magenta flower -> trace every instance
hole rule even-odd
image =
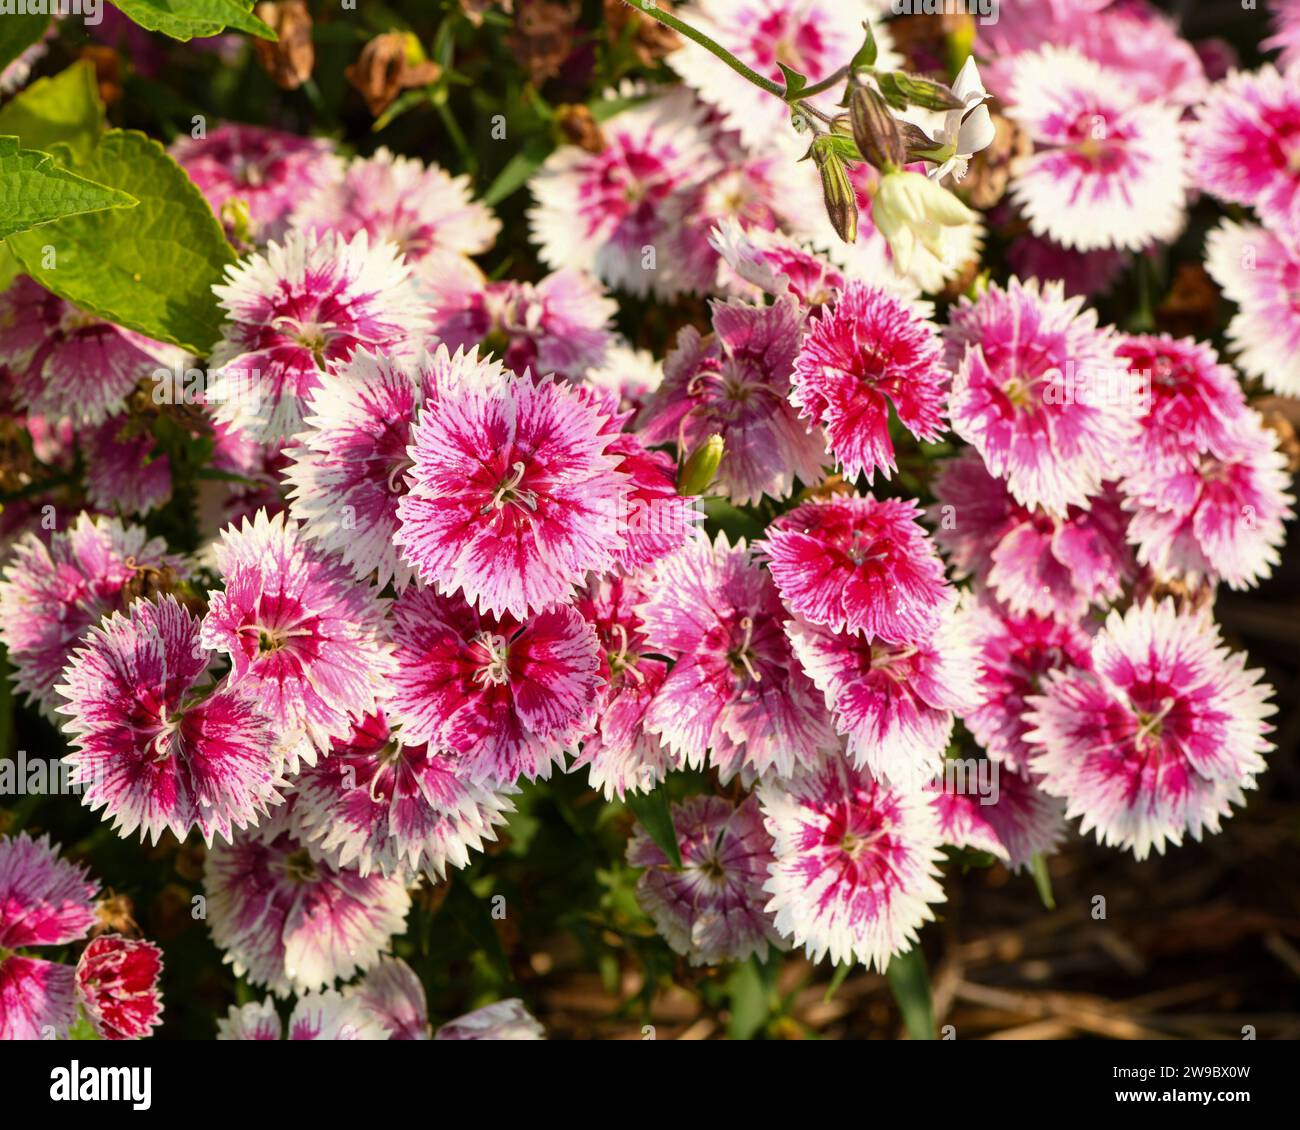
[[[536,203],[528,214],[530,233],[543,263],[552,269],[569,268],[593,274],[607,286],[641,296],[669,299],[690,285],[669,251],[674,246],[690,188],[710,176],[717,166],[703,108],[683,89],[647,99],[602,123],[604,146],[599,154],[564,145],[554,151],[529,183]]]
[[[460,592],[483,612],[520,619],[556,601],[567,601],[588,572],[608,572],[623,541],[620,528],[627,502],[627,478],[616,470],[619,461],[608,451],[607,420],[590,401],[555,380],[502,375],[498,366],[481,363],[477,372],[444,391],[436,405],[424,407],[414,428],[411,447],[410,491],[398,501],[399,528],[393,540],[421,579],[449,595]]]
[[[758,796],[766,826],[773,838],[775,861],[765,886],[778,932],[818,962],[827,952],[836,965],[856,960],[884,972],[892,956],[910,949],[916,943],[918,927],[935,916],[931,905],[945,900],[938,878],[943,840],[935,810],[926,792],[901,791],[871,778],[865,770],[855,770],[840,758],[829,758],[819,770],[787,780],[771,779],[759,783]]]
[[[315,749],[327,753],[332,739],[347,737],[352,723],[375,712],[379,696],[392,670],[384,618],[387,602],[368,586],[358,584],[344,565],[303,541],[298,525],[280,514],[270,519],[263,509],[251,522],[225,530],[214,551],[225,590],[208,593],[209,609],[200,633],[203,646],[230,656],[232,689],[255,699],[281,736],[305,736]],[[304,750],[305,759],[314,764],[314,753]]]
[[[792,403],[801,410],[801,417],[825,426],[829,447],[850,479],[865,472],[869,484],[878,468],[889,478],[896,466],[889,426],[891,406],[902,425],[919,438],[933,443],[941,437],[949,376],[941,364],[942,349],[935,328],[905,303],[881,289],[853,280],[840,292],[829,312],[812,319],[794,363]]]
[[[15,688],[51,718],[60,700],[55,687],[73,646],[109,612],[126,605],[130,599],[126,586],[144,570],[180,569],[180,561],[166,554],[163,540],[149,537],[144,529],[110,518],[81,513],[67,530],[54,532],[47,544],[32,532],[17,540],[0,584],[0,637],[14,669]]]
[[[444,346],[433,356],[426,354],[408,363],[360,349],[330,373],[323,374],[317,387],[307,396],[305,426],[287,452],[290,462],[284,473],[289,490],[290,513],[302,524],[303,535],[340,558],[360,581],[372,577],[381,589],[391,581],[400,592],[414,575],[392,542],[398,528],[397,503],[407,488],[406,473],[411,464],[408,449],[417,408],[437,397],[438,389],[477,371],[479,363],[474,353],[450,356]]]
[[[395,155],[382,146],[370,157],[356,157],[300,200],[291,217],[292,226],[323,236],[332,231],[344,241],[350,241],[361,231],[368,235],[372,246],[386,240],[395,245],[420,278],[433,277],[448,267],[448,261],[489,251],[501,225],[486,205],[472,199],[470,179],[466,176],[453,177],[435,163],[427,166],[418,159]]]
[[[395,934],[402,933],[410,902],[403,879],[335,868],[285,831],[283,817],[238,837],[231,845],[216,845],[207,855],[204,879],[210,933],[236,974],[281,996],[326,988],[374,965]]]
[[[1207,235],[1205,267],[1210,276],[1237,307],[1226,333],[1237,364],[1247,375],[1257,378],[1269,389],[1283,396],[1300,396],[1300,314],[1293,297],[1300,292],[1300,246],[1295,235],[1279,233],[1253,224],[1239,224],[1226,220]]]
[[[801,504],[772,523],[761,547],[770,562],[771,573],[782,598],[797,616],[837,632],[864,633],[868,639],[903,645],[923,641],[933,633],[946,606],[949,591],[939,556],[917,520],[920,512],[916,502],[860,496],[840,496]]]
[[[966,614],[977,650],[978,704],[962,716],[964,724],[991,759],[1014,771],[1024,772],[1034,751],[1025,741],[1025,733],[1033,727],[1025,720],[1028,696],[1039,693],[1049,671],[1072,668],[1089,669],[1091,638],[1074,619],[1053,619],[1030,612],[1012,613],[986,599],[971,606]]]
[[[157,946],[147,941],[106,934],[92,939],[83,951],[77,963],[75,976],[78,999],[99,1038],[110,1040],[137,1039],[147,1037],[162,1020],[162,999],[158,984],[162,969],[162,953]]]
[[[397,671],[391,678],[390,716],[402,725],[402,742],[425,744],[457,755],[457,770],[469,781],[494,788],[513,783],[521,774],[531,779],[546,776],[591,728],[601,689],[599,646],[594,630],[573,607],[554,605],[524,621],[477,612],[458,598],[440,596],[429,589],[410,588],[392,606]]]
[[[36,946],[62,946],[87,936],[96,919],[93,905],[98,885],[89,880],[86,867],[62,859],[46,835],[35,841],[25,833],[0,839],[0,956],[0,1039],[47,1040],[64,1034],[76,1018],[73,967],[14,952]]]
[[[1218,833],[1220,819],[1231,814],[1231,805],[1244,803],[1243,790],[1253,788],[1272,744],[1268,741],[1271,688],[1259,682],[1260,672],[1246,669],[1244,654],[1228,652],[1213,621],[1198,613],[1179,613],[1171,600],[1134,605],[1124,616],[1114,610],[1093,642],[1091,673],[1076,669],[1049,672],[1041,694],[1029,697],[1031,730],[1024,737],[1037,751],[1030,764],[1045,791],[1068,801],[1067,818],[1082,817],[1081,832],[1095,831],[1099,842],[1131,850],[1141,860],[1153,849],[1162,854],[1167,843],[1180,846],[1185,832],[1199,841],[1204,830]]]
[[[195,182],[231,235],[237,231],[236,217],[227,205],[239,200],[247,208],[249,236],[260,243],[282,238],[288,226],[290,213],[307,192],[326,183],[336,175],[336,163],[328,141],[236,123],[227,123],[200,138],[182,137],[171,147],[171,154]]]
[[[1295,231],[1300,222],[1300,92],[1293,74],[1281,73],[1272,65],[1266,65],[1253,72],[1232,71],[1226,79],[1214,85],[1197,110],[1197,119],[1189,131],[1189,147],[1195,155],[1194,175],[1197,187],[1224,201],[1253,207],[1265,223],[1279,232]]]
[[[649,649],[636,604],[646,598],[647,577],[593,581],[574,606],[596,630],[601,649],[600,675],[607,685],[601,705],[596,712],[594,733],[584,738],[580,754],[573,763],[573,769],[589,766],[589,786],[603,791],[607,799],[622,799],[627,792],[648,792],[660,782],[675,762],[657,736],[646,731],[646,714],[667,673],[667,663],[646,654]]]
[[[1010,196],[1027,218],[1034,235],[1048,237],[1065,247],[1083,251],[1111,247],[1137,252],[1153,242],[1172,242],[1185,224],[1185,200],[1190,181],[1180,128],[1181,106],[1159,100],[1143,99],[1120,77],[1073,49],[1048,46],[1013,60],[1007,111],[1033,141],[1035,150],[1013,181]]]
[[[132,418],[123,415],[107,419],[83,438],[86,465],[85,482],[87,500],[95,508],[143,517],[169,500],[172,493],[172,476],[169,456],[165,454],[154,456],[155,438],[148,429],[134,426]]]
[[[1296,63],[1300,61],[1300,5],[1294,0],[1269,0],[1268,6],[1272,13],[1271,19],[1275,31],[1274,35],[1260,44],[1261,50],[1276,50],[1280,52],[1278,61],[1284,71],[1292,69]]]
[[[676,441],[680,451],[689,452],[711,435],[721,435],[726,446],[714,489],[740,505],[754,503],[766,495],[779,499],[790,496],[796,478],[809,485],[820,480],[826,446],[819,429],[808,430],[789,402],[794,361],[797,354],[804,316],[796,300],[788,295],[769,306],[756,306],[737,301],[712,304],[713,334],[703,339],[692,326],[683,327],[664,365],[664,381],[638,420],[638,427],[647,445]]]
[[[1144,466],[1169,454],[1224,450],[1237,446],[1228,435],[1244,415],[1245,397],[1232,368],[1220,362],[1212,346],[1188,338],[1178,341],[1169,336],[1126,335],[1119,340],[1116,353],[1140,379],[1147,392],[1148,410],[1142,420],[1141,451],[1131,458],[1137,466]]]
[[[996,784],[990,797],[948,787],[934,793],[932,799],[938,818],[943,842],[953,846],[986,852],[996,857],[1014,871],[1027,867],[1036,854],[1049,855],[1064,837],[1063,803],[1040,790],[1030,779],[1004,767],[1001,771],[994,769],[992,779]]]
[[[798,621],[788,623],[786,630],[800,665],[824,696],[840,734],[846,736],[846,756],[857,767],[867,767],[874,776],[910,789],[920,788],[939,770],[952,733],[955,713],[963,715],[978,702],[975,687],[975,652],[968,626],[949,609],[933,635],[916,643],[893,644]]]
[[[458,868],[468,865],[471,851],[483,851],[484,840],[496,840],[496,829],[514,809],[505,792],[469,782],[454,757],[432,751],[424,744],[404,745],[381,712],[355,725],[348,739],[335,742],[329,756],[297,775],[291,823],[297,837],[315,848],[337,868],[357,868],[363,877],[376,870],[385,875],[412,876],[422,871],[435,881],[444,878],[448,863]]]
[[[1161,579],[1181,577],[1191,582],[1221,578],[1233,589],[1252,587],[1278,564],[1287,520],[1295,515],[1286,458],[1278,449],[1278,437],[1253,410],[1244,408],[1216,452],[1181,452],[1133,467],[1121,484],[1127,509],[1133,512],[1128,531],[1140,564],[1150,566]]]
[[[218,421],[236,424],[264,440],[292,435],[301,428],[306,399],[328,369],[346,360],[358,347],[403,357],[417,352],[430,323],[411,283],[408,268],[392,243],[370,244],[363,232],[348,242],[330,232],[320,236],[293,231],[281,242],[227,269],[225,283],[213,288],[228,316],[219,342],[212,348],[209,398]]]
[[[1090,501],[1087,509],[1071,506],[1063,517],[1018,504],[1011,496],[1004,481],[992,478],[977,452],[968,449],[943,464],[932,486],[938,501],[930,510],[936,540],[953,566],[957,579],[970,576],[988,587],[1017,616],[1040,611],[1063,620],[1076,620],[1085,615],[1090,605],[1103,605],[1117,597],[1138,569],[1126,540],[1128,521],[1117,492],[1110,485]]]
[[[115,612],[86,636],[82,647],[73,652],[57,691],[67,700],[57,709],[70,717],[63,726],[76,748],[65,757],[73,769],[73,782],[85,786],[82,803],[113,818],[115,830],[125,838],[138,831],[155,842],[166,829],[182,840],[196,827],[209,845],[217,832],[229,840],[233,829],[257,823],[281,798],[277,790],[281,760],[270,721],[250,702],[224,687],[215,691],[201,686],[212,656],[200,647],[200,623],[169,594],[159,602],[135,601],[126,616]]]
[[[648,646],[676,660],[645,714],[646,729],[662,738],[674,757],[698,768],[707,758],[725,782],[743,770],[748,778],[771,771],[785,777],[835,745],[821,697],[794,661],[784,629],[789,617],[768,574],[757,564],[743,542],[733,547],[720,534],[714,545],[699,537],[657,567],[654,588],[638,609]]]
[[[0,366],[6,366],[15,373],[17,403],[28,411],[57,420],[67,415],[78,425],[97,425],[124,407],[126,399],[141,381],[148,381],[156,372],[179,364],[184,352],[97,318],[49,292],[24,275],[19,277],[0,293]]]
[[[627,862],[644,870],[637,883],[636,899],[673,951],[687,958],[691,965],[711,965],[729,961],[743,961],[753,956],[766,961],[770,946],[783,947],[770,916],[765,911],[763,886],[773,860],[771,835],[765,830],[757,802],[751,795],[736,806],[721,796],[694,796],[672,806],[673,826],[683,866],[677,870],[639,824],[627,846]]]
[[[978,450],[992,475],[1006,479],[1012,495],[1022,504],[1060,514],[1073,504],[1083,509],[1126,454],[1136,434],[1136,419],[1142,407],[1139,383],[1116,356],[1111,331],[1098,329],[1095,311],[1081,309],[1081,299],[1065,299],[1060,284],[1012,281],[1006,290],[993,283],[975,303],[964,298],[949,314],[949,359],[955,373],[949,410],[954,431]]]

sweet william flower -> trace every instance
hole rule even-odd
[[[393,1038],[383,1020],[372,1011],[365,1000],[330,989],[305,993],[296,1002],[285,1031],[272,999],[231,1007],[224,1018],[218,1020],[216,1040],[362,1040],[381,1041]]]
[[[75,970],[77,997],[98,1037],[109,1040],[146,1038],[161,1021],[163,1001],[157,984],[162,971],[162,954],[157,946],[147,941],[105,933],[91,940],[81,954]]]
[[[1030,730],[1023,737],[1036,751],[1029,764],[1045,791],[1068,801],[1067,818],[1082,817],[1081,832],[1095,831],[1098,842],[1131,850],[1138,859],[1181,843],[1187,833],[1198,842],[1206,829],[1214,834],[1266,766],[1262,756],[1270,750],[1268,717],[1277,709],[1267,701],[1273,690],[1259,681],[1261,672],[1245,668],[1245,654],[1228,652],[1214,623],[1202,613],[1177,611],[1172,600],[1136,604],[1123,614],[1113,610],[1091,646],[1091,670],[1050,671],[1039,695],[1028,696]]]
[[[721,796],[695,796],[672,806],[672,824],[683,866],[678,870],[639,824],[626,850],[629,865],[646,869],[637,881],[636,898],[671,948],[694,965],[710,965],[756,957],[766,961],[770,945],[780,946],[780,938],[764,906],[763,884],[773,861],[771,842],[756,801],[751,795],[736,806]]]
[[[445,1023],[436,1030],[433,1040],[496,1040],[529,1041],[545,1039],[545,1032],[539,1021],[529,1013],[522,1001],[517,998],[511,998],[484,1006]]]
[[[64,945],[84,938],[94,924],[97,884],[89,880],[85,866],[62,859],[46,835],[36,840],[24,833],[0,839],[0,956],[0,1039],[46,1039],[64,1034],[75,1019],[75,979],[73,967],[17,952],[31,947]]]
[[[766,826],[773,838],[775,862],[765,886],[778,932],[817,962],[828,953],[835,964],[857,961],[883,972],[892,958],[916,944],[918,927],[934,917],[933,904],[944,901],[938,868],[943,840],[936,811],[925,792],[898,789],[874,780],[867,771],[854,769],[841,758],[832,757],[819,770],[788,779],[769,779],[760,783],[757,794]]]
[[[203,686],[213,654],[200,647],[200,623],[169,594],[158,603],[139,599],[125,616],[115,612],[73,652],[57,690],[67,700],[58,709],[70,717],[63,727],[75,746],[67,756],[75,783],[85,785],[82,802],[94,811],[103,808],[122,837],[136,832],[156,842],[166,829],[182,840],[196,827],[210,845],[215,833],[229,839],[234,829],[257,823],[279,799],[281,760],[271,722],[257,707],[225,686],[215,690]]]
[[[588,572],[608,572],[625,543],[620,529],[628,502],[628,477],[618,470],[620,459],[612,454],[608,420],[594,400],[553,379],[503,373],[498,364],[485,362],[420,412],[410,443],[410,490],[398,501],[395,543],[420,578],[446,594],[459,594],[486,613],[520,619],[557,601],[568,601]]]
[[[416,973],[400,958],[386,957],[370,969],[362,980],[347,990],[346,995],[356,1000],[386,1027],[392,1040],[429,1040],[431,1036],[425,990]]]
[[[409,588],[393,605],[393,628],[397,669],[391,680],[388,711],[402,726],[402,742],[422,742],[458,757],[458,769],[470,782],[509,785],[519,777],[545,777],[590,729],[601,691],[599,644],[593,627],[571,606],[554,605],[522,621],[480,613],[457,597],[442,597],[430,589]]]

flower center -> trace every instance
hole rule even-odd
[[[316,866],[309,853],[305,848],[293,853],[286,858],[284,864],[285,875],[290,881],[300,883],[314,882],[318,876]]]
[[[482,508],[481,513],[485,514],[493,510],[499,511],[512,504],[531,511],[536,511],[538,507],[537,495],[535,491],[523,488],[521,484],[527,468],[523,461],[513,462],[511,473],[499,482],[489,502]]]
[[[754,665],[755,656],[752,647],[752,640],[754,624],[752,617],[746,616],[739,621],[739,627],[742,633],[739,642],[729,650],[727,657],[732,670],[741,677],[747,677],[756,682],[761,681],[761,674]]]
[[[509,683],[509,641],[501,634],[482,632],[474,640],[486,653],[486,661],[474,672],[473,680],[483,686],[502,685]]]

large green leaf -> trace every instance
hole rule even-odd
[[[139,202],[137,209],[70,217],[8,241],[25,272],[49,289],[91,313],[154,338],[205,355],[219,336],[220,310],[212,291],[235,256],[205,198],[157,142],[135,131],[108,131],[87,159],[71,163],[75,173],[133,195]],[[46,246],[54,249],[54,263],[47,266]]]
[[[0,68],[5,67],[27,49],[41,39],[49,25],[50,19],[48,12],[39,14],[29,13],[9,13],[0,22]]]
[[[116,208],[132,207],[138,202],[127,194],[83,178],[62,168],[48,153],[20,148],[18,138],[0,136],[0,239],[65,217]]]
[[[85,158],[95,146],[104,128],[104,109],[99,99],[93,66],[85,62],[80,62],[51,77],[39,79],[26,88],[0,109],[0,134],[17,136],[24,148],[49,152],[59,145],[66,146],[76,159]]]
[[[264,39],[277,40],[275,32],[262,21],[251,14],[252,3],[239,0],[114,0],[114,6],[140,26],[182,41],[216,35],[228,28],[244,31]]]

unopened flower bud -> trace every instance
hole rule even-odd
[[[854,139],[865,160],[883,172],[901,166],[905,159],[905,147],[898,121],[893,117],[886,102],[875,90],[868,87],[857,87],[850,98],[850,118]]]
[[[856,194],[848,178],[844,162],[833,146],[814,144],[813,156],[819,168],[827,214],[835,231],[844,242],[851,244],[856,242],[858,217],[857,199]]]
[[[705,438],[688,457],[680,472],[678,484],[678,494],[685,496],[701,496],[714,480],[725,450],[725,443],[721,435],[715,434]]]

